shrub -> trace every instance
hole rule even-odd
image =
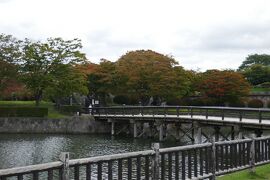
[[[263,106],[263,102],[261,100],[255,99],[253,99],[248,102],[248,107],[255,108],[262,108]]]
[[[47,117],[48,115],[48,108],[42,107],[17,107],[8,106],[4,107],[0,107],[0,117]]]
[[[269,109],[270,107],[270,101],[268,101],[267,106]]]
[[[231,107],[245,107],[245,102],[242,100],[241,100],[234,102],[230,102],[229,105]]]
[[[80,112],[81,110],[81,106],[79,105],[63,105],[59,107],[59,111],[63,113],[72,114],[77,113],[75,112]]]
[[[120,104],[130,104],[130,100],[127,96],[123,95],[119,95],[115,96],[113,100],[115,102],[113,103]]]
[[[177,105],[178,106],[183,104],[181,100],[182,99],[180,99],[174,98],[176,99],[171,99],[167,100],[166,104],[169,105],[176,106]]]
[[[265,88],[270,88],[270,82],[265,82],[256,86],[260,87]]]

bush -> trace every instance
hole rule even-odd
[[[268,101],[267,106],[269,109],[270,107],[270,101]]]
[[[81,110],[81,106],[79,105],[63,105],[59,107],[59,111],[63,113],[72,114],[77,113],[75,112],[80,112]]]
[[[241,100],[240,100],[236,102],[230,102],[229,105],[231,107],[245,107],[245,102]]]
[[[48,108],[42,107],[15,107],[9,106],[11,107],[5,106],[7,107],[0,107],[0,117],[47,117],[48,115]]]
[[[248,102],[248,107],[255,108],[262,108],[263,106],[263,102],[261,100],[255,99],[253,99]]]
[[[265,82],[256,86],[260,87],[265,88],[270,88],[270,82]]]
[[[176,99],[171,99],[167,100],[166,104],[168,105],[177,106],[183,105],[183,101],[180,99],[174,98]]]
[[[115,96],[113,100],[115,102],[113,103],[120,104],[130,104],[130,100],[129,97],[128,97],[124,95],[118,95],[116,96]]]

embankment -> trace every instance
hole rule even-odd
[[[77,134],[82,134],[105,133],[110,133],[110,128],[109,124],[105,122],[95,121],[93,117],[88,115],[82,116],[76,116],[60,119],[38,118],[22,118],[20,117],[0,118],[0,133],[55,133],[74,134],[79,133]]]

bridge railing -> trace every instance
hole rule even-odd
[[[99,107],[87,108],[86,111],[94,115],[99,116],[106,116],[104,115],[110,116],[114,115],[121,116],[152,116],[156,117],[161,116],[168,116],[194,118],[202,118],[208,119],[213,118],[217,119],[224,120],[231,118],[235,118],[241,121],[244,119],[249,119],[258,120],[258,123],[260,123],[264,120],[270,120],[270,109],[262,108],[242,108],[220,107],[215,107],[193,106],[117,106],[115,107]]]
[[[150,150],[110,155],[78,159],[69,160],[69,153],[62,153],[60,157],[60,161],[49,163],[0,170],[0,179],[4,180],[12,178],[20,180],[23,179],[49,179],[59,179],[64,180],[73,179],[77,180],[82,179],[99,179],[97,180],[106,179],[167,179],[204,179],[248,168],[253,169],[255,165],[259,165],[270,162],[270,137],[264,137],[262,138],[237,140],[199,144],[184,146],[165,148],[160,149],[158,143],[154,144]]]

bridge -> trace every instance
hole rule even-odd
[[[106,121],[111,123],[111,134],[116,135],[124,132],[132,135],[136,138],[144,136],[153,137],[158,137],[160,141],[162,141],[167,138],[172,137],[178,140],[185,136],[194,143],[201,143],[204,141],[209,141],[210,137],[214,136],[216,141],[226,140],[243,139],[244,138],[244,132],[249,132],[246,134],[254,134],[258,137],[262,136],[264,131],[270,130],[270,109],[264,108],[240,108],[218,107],[179,106],[118,106],[116,107],[94,107],[86,110],[87,112],[92,114],[97,121]],[[204,133],[204,127],[211,128],[214,132],[210,135]]]

